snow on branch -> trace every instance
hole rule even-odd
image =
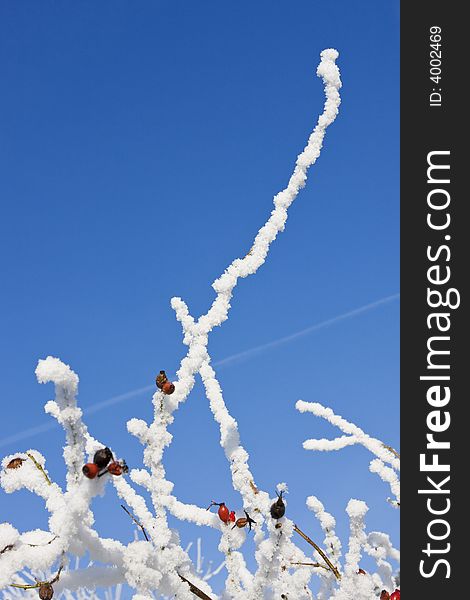
[[[53,587],[67,598],[95,598],[92,589],[114,585],[119,594],[124,583],[133,588],[136,600],[159,598],[255,600],[277,598],[311,600],[310,580],[314,574],[321,579],[319,598],[351,598],[351,590],[359,585],[363,597],[386,579],[390,587],[394,580],[388,559],[398,559],[385,533],[366,536],[363,520],[366,504],[354,500],[347,505],[352,529],[345,564],[341,566],[341,544],[334,531],[335,521],[315,496],[308,497],[307,506],[317,517],[324,532],[323,549],[285,515],[287,486],[279,483],[275,499],[259,488],[250,469],[248,452],[243,447],[236,420],[231,416],[208,351],[209,336],[214,327],[220,326],[228,317],[232,296],[239,279],[256,273],[266,259],[271,244],[285,227],[289,208],[306,182],[307,172],[319,157],[327,127],[336,119],[340,103],[340,75],[336,64],[337,50],[324,50],[316,73],[323,80],[326,99],[323,110],[303,151],[299,155],[286,187],[274,197],[272,213],[257,234],[247,255],[234,260],[212,285],[216,295],[206,313],[195,319],[183,299],[174,297],[170,303],[182,328],[186,353],[172,383],[162,370],[156,380],[158,390],[153,396],[153,422],[133,418],[127,424],[127,429],[143,445],[143,468],[129,470],[117,451],[90,436],[77,403],[79,377],[58,358],[49,357],[39,361],[36,371],[38,381],[55,385],[55,397],[44,408],[64,428],[66,439],[63,455],[67,472],[65,491],[49,478],[44,457],[34,449],[3,458],[0,483],[7,494],[23,488],[43,498],[49,517],[49,530],[20,533],[10,524],[0,524],[0,585],[6,598],[16,597],[20,588],[39,590],[40,597]],[[164,469],[164,455],[173,438],[169,430],[179,406],[187,400],[197,376],[201,377],[211,412],[220,431],[220,443],[226,456],[234,490],[240,494],[240,504],[234,511],[218,498],[207,508],[181,502],[173,493],[173,486]],[[317,405],[298,403],[297,407],[327,418],[347,435],[334,441],[305,442],[306,449],[337,449],[353,443],[362,443],[378,457],[370,466],[397,492],[394,476],[400,462],[392,452],[354,426]],[[123,507],[141,535],[128,543],[102,538],[95,529],[91,502],[96,495],[104,495],[108,483],[112,483]],[[225,558],[217,568],[203,571],[199,540],[196,560],[181,546],[178,531],[169,527],[168,516],[220,531],[219,549]],[[380,572],[358,580],[357,570],[363,548],[375,558]],[[254,538],[256,568],[250,572],[242,549],[248,534]],[[208,581],[223,569],[227,572],[222,596],[217,595]],[[79,568],[77,560],[85,555],[90,563]],[[150,503],[137,491],[139,486],[149,493]],[[76,569],[71,569],[69,563],[74,555]]]
[[[312,403],[299,400],[296,404],[296,409],[302,413],[309,412],[326,420],[346,434],[332,440],[322,439],[310,439],[303,442],[303,448],[307,450],[320,451],[330,451],[342,449],[348,446],[358,444],[362,445],[378,458],[371,461],[369,468],[372,473],[378,474],[381,479],[389,484],[395,499],[389,500],[394,507],[400,507],[400,483],[398,473],[400,469],[400,456],[394,449],[377,439],[370,436],[357,426],[349,422],[340,416],[335,414],[332,410],[318,403]]]

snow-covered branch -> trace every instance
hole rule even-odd
[[[370,436],[357,426],[349,422],[340,416],[335,414],[333,410],[318,403],[307,402],[300,400],[296,404],[297,410],[302,413],[309,412],[328,421],[347,435],[338,437],[332,440],[322,439],[310,439],[303,442],[303,449],[317,451],[329,451],[342,449],[348,446],[358,444],[363,446],[377,457],[371,461],[369,468],[372,473],[378,474],[381,479],[389,484],[395,499],[390,501],[394,507],[400,507],[400,483],[398,474],[400,470],[400,459],[398,454],[394,449],[377,439]]]

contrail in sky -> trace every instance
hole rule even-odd
[[[285,344],[337,323],[341,321],[349,319],[388,303],[399,298],[399,294],[394,294],[337,316],[332,318],[310,326],[294,333],[252,348],[230,356],[215,362],[213,366],[224,366],[243,359],[268,349],[274,348]]]
[[[398,299],[400,295],[399,293],[383,298],[358,308],[336,316],[275,340],[246,350],[232,355],[212,363],[214,367],[224,367],[244,360],[251,356],[288,343],[345,320],[350,319]],[[84,415],[90,415],[103,410],[108,407],[143,394],[155,389],[155,385],[149,385],[144,387],[138,388],[96,403],[91,407],[83,409]],[[27,439],[58,427],[58,425],[54,420],[22,431],[4,438],[0,440],[0,448],[11,443]]]

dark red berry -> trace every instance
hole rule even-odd
[[[164,370],[161,370],[159,374],[156,378],[156,384],[159,389],[162,389],[163,385],[168,381],[168,379]]]
[[[107,466],[107,471],[111,474],[117,476],[121,475],[122,473],[121,465],[117,462],[112,462]]]
[[[175,387],[173,383],[169,381],[166,375],[165,371],[162,370],[156,378],[156,384],[159,389],[163,391],[166,395],[170,395],[175,391]]]
[[[167,395],[171,395],[175,390],[175,388],[174,384],[169,381],[168,381],[163,384],[162,389],[163,393]]]
[[[97,451],[94,456],[93,461],[99,468],[100,470],[105,468],[113,458],[111,450],[107,446]]]
[[[387,590],[383,590],[381,591],[380,600],[390,600],[390,595],[388,591]]]
[[[91,479],[95,478],[98,474],[99,470],[99,467],[94,463],[87,463],[82,467],[82,471],[85,476],[90,479]]]
[[[246,518],[241,518],[237,519],[233,528],[235,527],[242,528],[246,526],[248,522]]]
[[[126,463],[122,460],[120,461],[114,461],[108,465],[107,470],[110,474],[117,476],[119,476],[123,474],[128,472],[128,468]]]
[[[51,584],[46,582],[43,582],[39,587],[39,598],[42,600],[51,600],[53,596],[54,592],[53,588]]]
[[[252,524],[256,524],[256,522],[250,517],[246,511],[244,511],[245,513],[245,518],[241,518],[237,519],[232,529],[236,527],[241,528],[246,527],[244,526],[248,525],[251,532],[252,527]]]
[[[9,469],[17,469],[22,466],[23,462],[25,462],[26,459],[25,459],[18,457],[13,459],[8,463],[6,468]]]
[[[279,493],[277,493],[278,497],[277,502],[273,503],[270,509],[270,513],[273,519],[279,519],[283,517],[285,513],[285,507],[286,509],[282,496],[283,492],[282,491]]]

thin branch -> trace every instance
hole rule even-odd
[[[59,536],[56,535],[48,542],[44,544],[32,544],[28,543],[27,545],[31,547],[40,547],[51,544],[51,543],[57,539],[58,539]]]
[[[294,525],[294,531],[297,533],[318,552],[338,580],[342,578],[338,570],[329,559],[323,550],[310,538],[303,532],[299,529],[297,525]]]
[[[189,586],[192,593],[203,600],[213,600],[209,596],[184,577],[178,573],[178,575],[182,581],[186,582]],[[124,505],[121,505],[121,507],[131,518],[134,522],[142,531],[146,541],[149,541],[146,531],[144,527]]]
[[[52,485],[52,483],[42,466],[39,463],[34,457],[31,453],[27,453],[27,455],[33,462],[36,467],[43,475],[48,485]]]
[[[183,581],[189,585],[190,590],[194,595],[203,600],[212,600],[212,598],[205,593],[184,577],[178,573],[178,575],[182,581]]]
[[[62,564],[61,564],[58,571],[56,576],[50,581],[47,583],[52,584],[58,581],[60,577],[60,575],[63,569],[64,565]]]
[[[290,564],[294,565],[303,566],[319,567],[324,569],[326,570],[330,570],[330,568],[317,562],[316,563],[298,562],[291,562]]]
[[[390,446],[383,443],[383,447],[389,451],[393,454],[399,459],[400,459],[400,454],[394,449]]]
[[[36,579],[36,584],[8,584],[12,587],[23,589],[35,589],[39,588],[44,585],[51,585],[59,580],[61,573],[63,569],[63,563],[59,568],[59,569],[56,575],[52,580],[48,581],[40,581]]]
[[[131,518],[135,523],[142,531],[146,541],[150,541],[148,537],[145,529],[143,526],[134,516],[124,505],[121,505],[121,507]]]

